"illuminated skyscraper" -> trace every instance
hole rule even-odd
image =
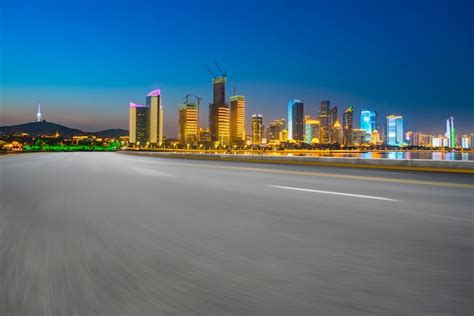
[[[146,104],[149,109],[149,143],[154,144],[161,145],[163,141],[163,108],[161,102],[161,96],[160,89],[155,89],[148,94],[146,98]]]
[[[304,105],[302,101],[297,99],[291,99],[288,103],[288,140],[292,140],[303,141],[304,132],[303,128],[304,124]]]
[[[148,142],[149,118],[149,108],[143,105],[133,103],[129,103],[129,143],[134,144],[140,145],[144,145]]]
[[[461,146],[463,149],[467,149],[471,148],[471,144],[470,141],[471,141],[468,135],[462,135],[461,140]]]
[[[326,144],[330,143],[330,120],[331,122],[330,113],[330,101],[326,100],[324,100],[320,102],[319,118],[320,124],[320,141],[322,144]],[[336,118],[337,116],[337,108],[336,110]]]
[[[329,116],[329,125],[328,129],[329,137],[329,143],[336,143],[336,140],[333,138],[334,134],[333,127],[336,122],[338,119],[338,108],[339,107],[335,106],[331,108],[330,107]]]
[[[198,105],[195,103],[184,102],[186,103],[181,104],[179,108],[179,122],[178,139],[180,144],[185,145],[190,145],[195,144],[198,140],[198,124],[199,112]]]
[[[273,121],[269,124],[269,126],[266,131],[266,135],[267,141],[278,140],[279,140],[279,134],[284,128],[285,130],[286,123],[285,118],[280,118],[282,119],[277,119]]]
[[[386,117],[387,119],[387,141],[388,145],[395,146],[399,146],[403,144],[404,142],[403,121],[403,117],[401,116],[390,115]]]
[[[305,115],[305,142],[308,144],[317,143],[321,142],[319,141],[320,129],[320,121],[316,119],[312,119],[308,114],[306,117]]]
[[[263,115],[261,114],[253,114],[252,117],[252,144],[256,144],[258,145],[262,144],[263,132]]]
[[[366,110],[362,110],[360,116],[360,129],[362,129],[366,131],[366,141],[368,142],[370,141],[372,132],[376,129],[377,129],[377,115],[376,111]]]
[[[38,103],[37,113],[36,116],[36,120],[37,122],[41,122],[42,120],[42,116],[41,112],[40,103]]]
[[[217,140],[214,141],[217,142],[221,145],[229,145],[230,136],[229,135],[230,128],[229,124],[230,120],[229,115],[229,108],[227,107],[217,107],[216,112],[217,110],[216,120],[217,118]],[[211,139],[212,137],[212,131],[211,133]]]
[[[343,142],[344,146],[352,146],[353,144],[353,108],[354,107],[350,106],[344,111],[343,116]]]
[[[448,140],[448,146],[446,147],[456,147],[456,135],[454,125],[454,120],[453,116],[450,116],[446,121],[446,132],[445,136]]]
[[[336,144],[342,144],[343,142],[343,130],[341,125],[338,119],[336,117],[336,120],[332,127],[332,142]]]
[[[366,131],[363,129],[353,129],[352,132],[352,143],[358,145],[360,145],[366,143]]]
[[[228,144],[230,130],[225,131],[225,127],[218,124],[224,124],[229,129],[229,121],[225,122],[223,114],[226,110],[222,110],[222,108],[227,109],[227,114],[227,118],[229,118],[229,112],[228,105],[225,101],[225,87],[227,80],[225,75],[219,76],[213,78],[212,82],[213,86],[213,102],[209,106],[209,125],[211,136],[211,141],[216,142],[221,142],[219,141],[227,137],[227,142]]]
[[[245,138],[246,134],[245,127],[245,96],[235,95],[230,97],[230,139],[232,144],[243,145],[245,144]]]

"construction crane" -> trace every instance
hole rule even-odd
[[[187,95],[182,99],[186,102],[183,103],[187,104],[188,102],[188,100],[190,96],[189,94]]]
[[[197,102],[197,106],[199,109],[200,102],[202,99],[202,98],[196,95],[193,96],[196,98]]]
[[[215,64],[223,77],[226,77],[227,76],[226,72],[223,71],[219,65],[217,61],[214,61]]]
[[[212,78],[218,77],[212,72],[212,71],[208,65],[206,63],[205,66],[210,74],[211,74]]]

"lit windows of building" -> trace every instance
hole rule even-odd
[[[388,145],[395,146],[399,146],[403,145],[404,141],[403,122],[403,116],[390,115],[386,117],[387,119],[387,141]]]

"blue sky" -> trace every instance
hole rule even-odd
[[[128,101],[143,103],[147,92],[161,87],[165,109],[165,135],[172,137],[177,135],[177,107],[186,93],[202,96],[204,105],[211,101],[211,78],[203,64],[218,60],[228,74],[228,97],[236,85],[238,93],[247,96],[247,118],[254,113],[263,113],[265,125],[273,119],[286,116],[286,103],[291,97],[304,100],[306,114],[316,115],[320,100],[328,99],[341,110],[351,103],[357,112],[369,106],[378,111],[381,118],[388,114],[404,114],[407,129],[441,133],[447,116],[454,115],[458,132],[473,132],[474,109],[473,21],[474,6],[472,1],[370,1],[346,0],[324,1],[112,1],[46,1],[0,0],[0,83],[1,125],[33,121],[37,102],[41,101],[44,116],[47,120],[86,130],[94,130],[119,127],[127,129]],[[203,105],[201,124],[207,126],[207,106]]]

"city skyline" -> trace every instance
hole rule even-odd
[[[19,1],[2,3],[1,29],[15,32],[2,32],[2,42],[1,111],[0,126],[33,121],[32,114],[40,100],[43,114],[47,120],[91,131],[109,128],[128,128],[126,103],[132,100],[140,100],[144,92],[159,87],[164,91],[164,135],[175,139],[178,135],[178,109],[184,95],[191,93],[203,97],[199,126],[207,127],[208,104],[212,102],[212,92],[209,88],[210,77],[203,65],[217,59],[229,73],[228,90],[236,86],[240,94],[245,95],[248,113],[263,113],[267,122],[286,116],[286,105],[289,99],[298,98],[304,103],[305,115],[317,116],[320,100],[329,100],[341,110],[352,104],[357,111],[366,108],[376,108],[380,119],[392,114],[404,115],[405,130],[420,130],[434,134],[441,133],[446,117],[455,116],[458,134],[471,132],[474,100],[469,88],[472,84],[472,64],[468,61],[473,49],[469,40],[472,36],[467,13],[473,6],[469,1],[456,1],[452,4],[432,2],[409,3],[343,2],[336,6],[321,2],[315,3],[303,2],[298,6],[289,6],[279,2],[261,3],[250,10],[250,2],[223,2],[207,1],[187,3],[186,8],[170,3],[160,4],[160,9],[167,13],[162,20],[130,25],[121,23],[126,15],[140,14],[144,22],[153,3],[143,3],[130,6],[125,2],[111,6],[110,2],[86,3],[82,6],[72,3],[59,4]],[[227,19],[213,34],[205,31],[216,16],[229,16],[240,13],[249,18],[245,26]],[[193,22],[193,27],[180,26],[173,30],[164,27],[179,16]],[[293,25],[280,22],[283,17],[298,17],[303,24]],[[218,38],[222,40],[222,49],[211,49],[208,44]],[[143,40],[157,35],[161,40],[143,44]],[[386,22],[374,31],[372,25],[383,18]],[[337,23],[332,17],[344,12],[344,19]],[[191,15],[197,7],[202,14],[199,20]],[[250,134],[251,119],[247,114],[245,124]],[[354,125],[359,127],[359,115],[354,116]],[[181,48],[190,46],[195,47],[188,52]],[[415,19],[423,11],[423,20]],[[239,39],[240,46],[235,46],[235,37]],[[267,13],[270,5],[273,15]],[[59,23],[68,18],[68,24]]]

